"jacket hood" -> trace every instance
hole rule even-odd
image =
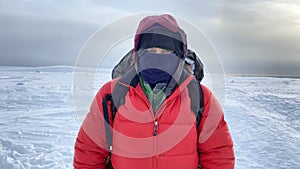
[[[144,35],[151,34],[155,36],[160,36],[160,35],[164,36],[163,40],[156,40],[156,42],[163,43],[162,45],[167,45],[166,47],[170,47],[168,45],[172,45],[176,46],[175,50],[177,50],[177,54],[180,53],[180,55],[176,55],[181,58],[174,73],[172,74],[172,78],[169,82],[166,89],[165,93],[167,97],[175,90],[180,83],[180,79],[183,72],[184,62],[184,58],[188,55],[187,44],[187,40],[185,32],[180,28],[176,21],[171,15],[167,14],[162,14],[164,15],[160,15],[148,16],[141,20],[137,29],[134,40],[134,48],[133,55],[135,63],[135,71],[139,74],[138,62],[137,57],[139,54],[139,48],[141,41],[141,37],[144,38]],[[142,42],[151,43],[151,39],[147,39]],[[151,47],[150,45],[145,47]],[[180,46],[177,44],[181,44]],[[143,47],[140,49],[144,49]],[[154,47],[156,46],[151,46]],[[168,48],[171,49],[173,48]]]
[[[136,53],[138,50],[141,39],[141,35],[144,33],[148,33],[161,34],[171,38],[176,39],[181,42],[182,42],[182,56],[178,57],[184,58],[187,54],[188,53],[187,48],[187,40],[185,32],[180,28],[176,20],[171,15],[167,14],[162,14],[164,15],[158,15],[148,16],[141,20],[137,29],[134,40],[134,57],[136,57]]]

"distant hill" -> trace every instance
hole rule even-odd
[[[53,66],[35,67],[25,67],[7,66],[0,66],[0,71],[26,71],[43,72],[72,72],[76,71],[83,72],[91,72],[95,71],[94,69],[90,68],[80,68],[72,66]],[[102,69],[98,68],[97,71],[101,70],[101,72],[107,72],[107,73],[111,71],[110,69]]]
[[[285,78],[300,78],[300,75],[284,75],[268,74],[225,74],[228,76],[234,76],[249,77],[270,77]]]

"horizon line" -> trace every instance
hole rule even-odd
[[[287,78],[300,78],[300,75],[291,75],[281,74],[259,73],[253,74],[255,73],[228,73],[224,72],[224,75],[229,76],[233,76],[250,77],[270,77]],[[12,67],[19,68],[38,68],[57,67],[61,67],[76,68],[76,66],[72,65],[54,65],[36,66],[14,66],[0,65],[0,69],[2,67],[7,67],[14,68]],[[100,68],[103,69],[109,69],[111,70],[113,68]],[[77,67],[80,68],[90,68],[88,67]],[[97,69],[99,69],[98,67]]]

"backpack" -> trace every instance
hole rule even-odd
[[[112,144],[112,134],[110,126],[110,121],[112,124],[115,117],[119,107],[125,103],[125,97],[129,89],[129,87],[123,84],[128,84],[131,82],[126,81],[128,79],[132,79],[132,76],[128,78],[122,76],[127,72],[134,69],[133,64],[134,66],[133,59],[133,49],[125,55],[117,65],[113,68],[111,76],[114,79],[118,77],[121,77],[114,87],[113,93],[106,95],[102,102],[102,106],[103,110],[104,118],[106,122],[105,125],[106,141],[107,145],[111,148]],[[189,95],[191,102],[190,106],[196,117],[196,127],[198,128],[201,118],[203,110],[203,92],[200,83],[204,76],[203,71],[203,65],[199,58],[196,55],[194,51],[188,50],[188,58],[194,60],[195,64],[194,73],[195,79],[192,79],[187,86]],[[112,102],[111,103],[110,109],[112,113],[112,120],[109,119],[108,102]],[[126,77],[133,73],[128,73],[127,73]],[[124,81],[121,80],[125,80],[125,83]],[[199,97],[200,94],[200,99]],[[114,100],[113,98],[114,95]]]

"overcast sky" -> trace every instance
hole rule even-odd
[[[213,44],[222,62],[226,73],[248,73],[294,75],[300,75],[300,0],[217,0],[213,1],[189,0],[136,0],[124,1],[69,0],[0,0],[0,65],[11,66],[22,66],[75,65],[76,59],[81,49],[90,36],[102,27],[117,19],[135,14],[148,12],[155,13],[170,13],[187,21],[197,27]],[[111,67],[117,61],[113,60],[107,67]]]

